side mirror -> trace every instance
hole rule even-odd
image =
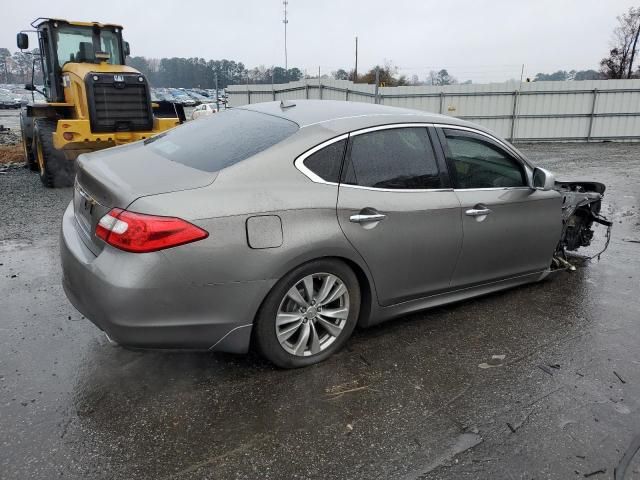
[[[124,53],[125,57],[128,56],[130,56],[130,47],[129,42],[124,41]]]
[[[17,34],[17,46],[20,50],[24,50],[28,49],[29,43],[28,35],[22,32]]]
[[[24,89],[28,91],[34,91],[36,90],[34,85],[30,83],[24,85]]]
[[[536,167],[533,172],[533,176],[532,187],[537,190],[547,191],[552,190],[555,185],[555,178],[554,174],[543,168]]]

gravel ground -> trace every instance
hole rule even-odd
[[[45,190],[36,175],[17,167],[0,175],[0,427],[0,479],[98,478],[201,479],[225,478],[414,479],[530,479],[609,478],[640,433],[640,329],[638,325],[640,254],[640,147],[636,144],[522,144],[520,148],[539,164],[564,175],[599,180],[608,186],[603,210],[616,222],[611,246],[600,262],[592,262],[572,273],[560,273],[547,281],[417,314],[356,333],[345,349],[321,365],[295,371],[279,371],[254,356],[129,351],[110,346],[98,330],[68,304],[59,282],[58,237],[60,217],[71,196],[71,189]],[[479,368],[494,355],[506,355],[496,368]],[[632,462],[626,478],[640,478],[640,462]]]

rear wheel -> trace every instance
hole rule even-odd
[[[288,274],[280,280],[268,295],[258,314],[255,327],[255,340],[260,353],[276,365],[285,368],[295,368],[310,365],[324,360],[341,348],[349,338],[357,322],[360,306],[360,291],[357,279],[353,271],[345,264],[336,260],[319,260],[302,265]]]
[[[73,182],[73,163],[65,159],[63,155],[54,148],[52,135],[56,129],[56,121],[47,119],[35,119],[34,124],[33,151],[42,183],[47,187],[51,188],[72,186]]]

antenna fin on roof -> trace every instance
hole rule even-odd
[[[296,106],[296,104],[290,101],[287,101],[283,99],[280,103],[280,108],[283,109],[290,108]]]

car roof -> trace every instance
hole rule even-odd
[[[343,122],[351,118],[358,119],[360,124],[369,117],[371,126],[382,124],[408,122],[419,122],[471,126],[482,130],[482,127],[448,116],[417,110],[361,102],[326,100],[301,100],[295,99],[282,102],[268,102],[246,105],[236,108],[258,112],[275,116],[294,122],[302,128],[318,124],[330,127],[332,123]]]

